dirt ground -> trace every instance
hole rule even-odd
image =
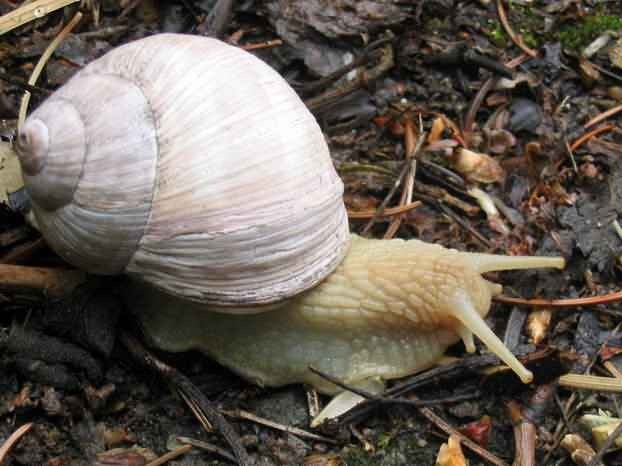
[[[318,430],[309,428],[309,393],[301,386],[262,389],[242,380],[199,353],[170,354],[153,351],[173,372],[156,373],[128,351],[127,336],[141,337],[131,317],[117,308],[113,299],[116,279],[86,287],[71,297],[58,298],[0,284],[0,449],[0,465],[147,465],[171,451],[179,455],[166,464],[187,466],[233,464],[212,448],[231,455],[231,448],[217,428],[208,433],[184,401],[178,383],[190,382],[220,410],[239,436],[239,442],[256,465],[444,465],[465,465],[461,454],[452,454],[437,463],[437,455],[450,434],[462,436],[462,449],[470,464],[559,465],[622,465],[614,433],[622,414],[618,394],[622,386],[619,279],[622,273],[622,229],[616,221],[622,210],[622,1],[594,0],[365,0],[164,1],[148,0],[88,0],[51,11],[42,0],[35,19],[0,34],[0,136],[6,148],[15,139],[20,101],[26,89],[32,91],[31,110],[87,63],[118,45],[159,32],[179,32],[216,37],[254,53],[283,74],[319,121],[344,184],[351,230],[378,238],[417,238],[463,250],[515,255],[556,255],[567,259],[565,271],[521,271],[489,274],[490,279],[504,285],[504,293],[494,304],[486,321],[536,376],[533,384],[523,385],[478,343],[478,354],[466,356],[462,342],[449,350],[453,363],[396,383],[392,397],[442,400],[433,406],[418,407],[385,399],[372,400]],[[17,191],[0,212],[0,264],[57,269],[65,264],[22,219],[28,201]],[[50,58],[36,84],[28,83],[40,55],[80,10],[83,16]],[[570,373],[607,377],[615,387],[580,388],[558,377]],[[0,16],[24,6],[20,1],[0,0]],[[30,428],[13,443],[7,439],[24,424]]]

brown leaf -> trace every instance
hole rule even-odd
[[[465,176],[468,180],[484,183],[490,183],[501,182],[505,177],[505,172],[498,162],[487,154],[479,153],[464,148],[460,148],[455,151],[454,166],[456,170]]]
[[[483,417],[466,425],[460,429],[461,434],[462,433],[478,444],[484,447],[488,445],[489,438],[492,427],[492,422],[490,416],[483,416]]]

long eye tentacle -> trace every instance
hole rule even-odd
[[[479,273],[483,273],[496,271],[515,270],[539,268],[552,268],[563,269],[565,266],[565,260],[560,257],[534,256],[506,256],[482,253],[463,253],[463,255],[468,261]]]

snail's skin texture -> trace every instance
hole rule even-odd
[[[372,380],[385,380],[412,374],[434,365],[449,346],[463,338],[469,352],[474,350],[472,334],[476,334],[527,382],[532,376],[502,344],[482,319],[489,311],[492,296],[500,292],[501,286],[481,278],[481,272],[536,267],[563,267],[563,260],[555,258],[511,257],[459,252],[416,240],[369,240],[352,235],[351,246],[346,257],[334,273],[313,289],[268,310],[257,314],[237,315],[206,311],[204,307],[161,294],[137,283],[125,289],[128,307],[138,315],[148,340],[161,349],[177,352],[192,349],[199,349],[230,369],[260,385],[275,386],[303,382],[329,394],[337,392],[338,388],[308,370],[312,366],[349,384],[361,386]]]

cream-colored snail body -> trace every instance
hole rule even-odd
[[[349,235],[342,195],[343,186],[334,169],[322,133],[303,103],[277,73],[253,55],[215,40],[193,36],[164,34],[123,45],[83,69],[30,116],[19,135],[18,151],[38,223],[51,246],[71,263],[96,273],[126,273],[135,279],[125,292],[129,303],[140,317],[147,334],[156,345],[169,350],[199,348],[242,375],[266,386],[305,382],[331,394],[336,388],[308,371],[310,364],[348,383],[359,384],[406,375],[433,365],[448,347],[461,338],[472,352],[474,333],[527,383],[532,376],[483,322],[493,296],[502,288],[480,277],[483,272],[534,267],[563,267],[563,259],[511,257],[459,252],[413,240],[369,240]]]

